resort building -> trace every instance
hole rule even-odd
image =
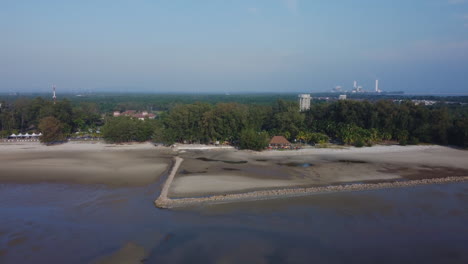
[[[138,112],[135,110],[128,110],[126,111],[121,113],[120,111],[114,111],[113,114],[114,117],[125,116],[133,117],[134,118],[138,118],[139,120],[150,119],[155,119],[156,115],[152,113],[148,113],[147,111],[139,112]]]
[[[281,136],[275,136],[270,140],[269,147],[269,148],[274,149],[281,149],[290,148],[291,146],[291,144],[285,137]]]
[[[300,94],[298,95],[299,99],[299,103],[300,111],[306,111],[310,109],[310,106],[311,98],[310,94]]]

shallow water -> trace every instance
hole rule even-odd
[[[115,254],[146,263],[341,263],[468,263],[468,183],[446,184],[395,189],[321,195],[297,198],[227,204],[172,210],[155,209],[153,202],[160,190],[159,183],[144,187],[128,188],[113,188],[97,185],[44,184],[0,184],[0,263],[89,263]]]

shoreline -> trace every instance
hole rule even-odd
[[[287,188],[268,190],[264,190],[240,193],[233,194],[217,195],[195,198],[179,198],[173,199],[160,196],[155,202],[156,207],[163,209],[168,209],[181,207],[205,205],[248,201],[268,200],[306,196],[317,194],[322,194],[344,192],[362,191],[409,187],[425,185],[440,184],[460,182],[468,181],[468,176],[457,176],[455,177],[451,177],[428,179],[415,180],[391,182],[371,183],[340,185],[335,185],[315,187],[297,188]]]
[[[281,198],[333,192],[369,190],[451,182],[468,181],[467,151],[436,145],[408,146],[376,146],[365,148],[327,149],[308,149],[288,151],[270,151],[258,152],[223,148],[199,149],[201,145],[175,150],[169,147],[159,147],[147,142],[121,145],[98,142],[74,142],[53,146],[46,146],[39,143],[24,142],[17,144],[0,144],[0,183],[33,183],[50,182],[78,184],[104,184],[110,186],[140,186],[153,183],[165,174],[169,176],[162,182],[161,195],[154,201],[157,207],[164,208],[181,207],[191,205]]]

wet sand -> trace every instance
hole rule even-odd
[[[30,183],[41,182],[53,182],[91,184],[104,184],[112,186],[140,186],[156,182],[160,177],[168,171],[174,157],[178,156],[184,160],[174,173],[170,184],[166,184],[164,194],[167,199],[194,198],[211,196],[236,198],[228,195],[251,193],[242,199],[251,199],[258,196],[262,198],[279,195],[271,193],[281,191],[286,195],[292,189],[301,189],[305,193],[321,191],[320,187],[360,184],[368,184],[411,181],[415,184],[420,180],[468,176],[468,151],[438,146],[377,146],[368,148],[320,149],[307,149],[296,151],[270,151],[258,152],[221,148],[201,149],[193,148],[174,148],[156,147],[149,143],[140,144],[118,145],[89,142],[91,143],[70,143],[54,146],[45,146],[38,143],[14,144],[0,144],[0,182]],[[296,196],[298,191],[293,191]]]
[[[162,207],[172,207],[189,205],[199,203],[218,203],[240,200],[268,199],[326,192],[347,191],[400,187],[449,182],[466,181],[468,174],[468,152],[440,146],[410,146],[406,147],[394,146],[378,146],[372,148],[326,149],[312,149],[297,151],[276,151],[256,152],[231,150],[201,151],[189,151],[181,153],[184,160],[169,189],[170,202],[166,204],[158,203]]]
[[[70,143],[54,146],[46,146],[39,144],[30,143],[28,144],[0,144],[0,183],[12,182],[17,183],[52,182],[88,184],[104,184],[114,186],[138,186],[145,185],[155,182],[169,167],[172,155],[169,150],[159,150],[151,144],[114,145],[99,143]]]

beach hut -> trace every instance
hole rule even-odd
[[[270,140],[269,147],[275,149],[282,148],[280,149],[289,148],[291,147],[291,144],[285,137],[281,136],[275,136]]]

